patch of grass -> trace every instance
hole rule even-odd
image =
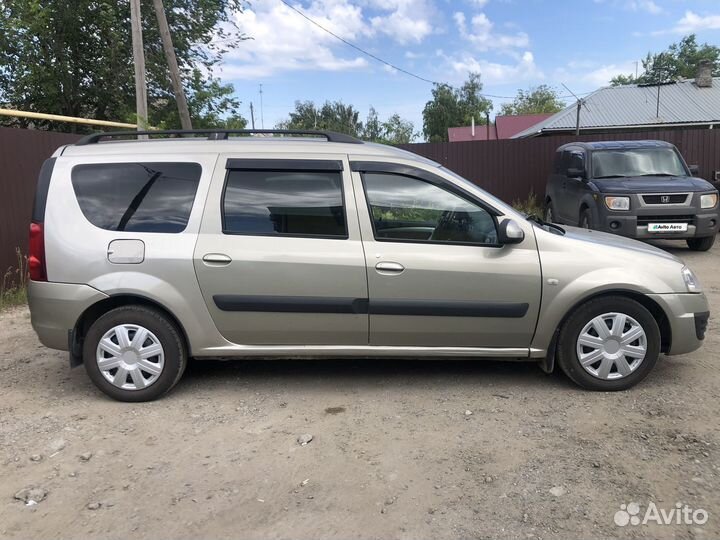
[[[529,215],[534,215],[541,218],[544,216],[544,210],[543,205],[535,193],[531,191],[527,199],[523,201],[517,199],[513,201],[512,206],[519,211]]]
[[[27,257],[23,255],[20,249],[16,247],[17,267],[10,267],[5,273],[0,284],[0,310],[25,304],[27,301],[27,285],[29,279],[27,261]]]

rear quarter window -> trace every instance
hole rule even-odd
[[[179,233],[186,228],[202,171],[198,163],[167,163],[139,162],[134,163],[90,164],[75,166],[72,171],[72,182],[76,197],[83,214],[92,224],[100,228],[113,231]]]

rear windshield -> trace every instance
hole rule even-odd
[[[687,174],[683,164],[675,150],[671,148],[643,148],[645,149],[608,150],[594,151],[592,159],[593,178],[603,178],[645,176],[686,176]]]
[[[114,163],[78,165],[72,169],[72,184],[82,212],[92,224],[100,228],[114,231],[177,233],[181,232],[186,228],[201,174],[201,166],[196,163]]]

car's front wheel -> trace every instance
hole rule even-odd
[[[140,305],[129,305],[116,308],[104,314],[92,324],[85,337],[83,347],[83,359],[86,370],[90,378],[99,389],[109,396],[120,401],[137,402],[154,400],[167,392],[181,379],[187,363],[187,354],[182,336],[177,326],[160,311]]]
[[[558,338],[557,360],[559,365],[569,378],[579,385],[590,390],[613,391],[630,388],[645,378],[656,364],[660,353],[661,339],[659,327],[653,315],[641,304],[629,298],[618,296],[609,296],[590,300],[575,310],[567,319],[561,328]]]
[[[707,237],[687,239],[687,243],[689,248],[694,251],[707,251],[711,249],[715,242],[716,235]]]

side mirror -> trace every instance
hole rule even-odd
[[[586,177],[586,172],[585,170],[580,168],[571,167],[567,169],[567,176],[571,178],[576,178],[583,179],[583,181]]]
[[[525,234],[523,230],[516,221],[509,219],[505,219],[500,223],[498,236],[500,244],[504,245],[507,244],[516,244],[521,242],[525,239]]]
[[[697,165],[689,165],[689,169],[692,176],[698,176],[699,174],[699,166]]]

